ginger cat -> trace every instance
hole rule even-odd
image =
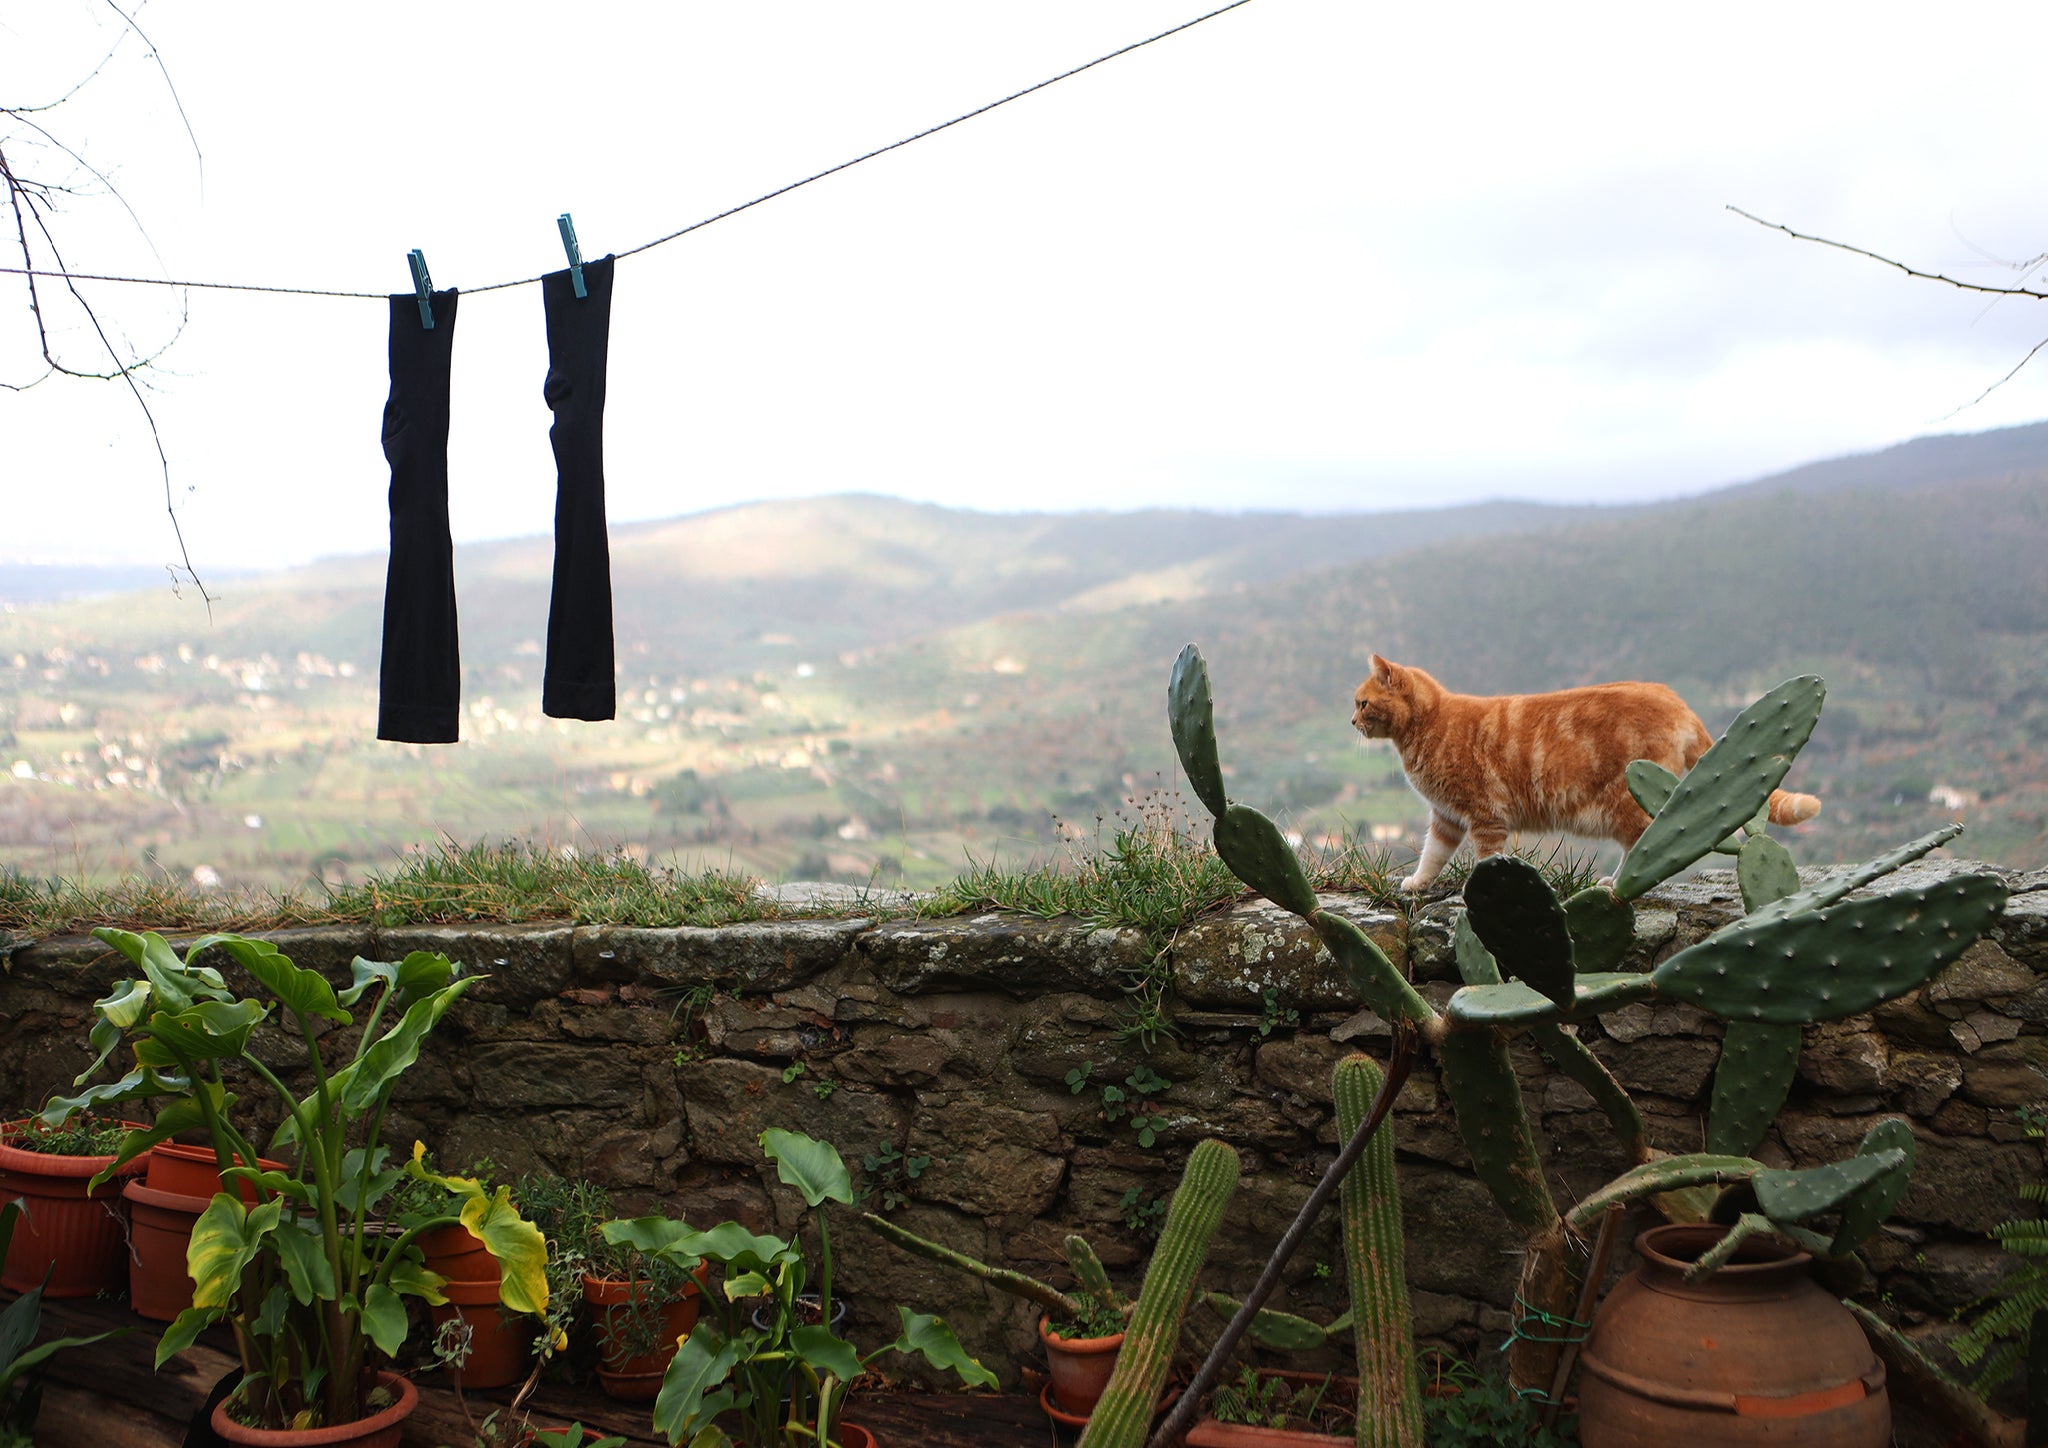
[[[1356,691],[1352,723],[1367,738],[1393,741],[1408,781],[1431,808],[1427,837],[1415,871],[1400,886],[1411,892],[1429,886],[1469,834],[1480,859],[1501,852],[1510,830],[1551,831],[1616,840],[1626,851],[1645,830],[1650,820],[1626,788],[1625,767],[1635,759],[1649,759],[1682,776],[1714,741],[1702,722],[1674,691],[1657,683],[1619,682],[1533,695],[1475,696],[1453,693],[1422,669],[1395,665],[1374,653],[1371,674]],[[1775,790],[1768,801],[1770,822],[1786,826],[1812,818],[1822,807],[1816,796]]]

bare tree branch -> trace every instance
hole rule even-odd
[[[1964,281],[1941,274],[1923,271],[1875,252],[1843,242],[1799,232],[1782,224],[1764,220],[1732,204],[1725,208],[1768,229],[1773,229],[1800,240],[1812,242],[1868,258],[1894,268],[1913,278],[1940,282],[1959,289],[1998,296],[2017,296],[2048,301],[2048,292],[2021,287],[1997,287]]]

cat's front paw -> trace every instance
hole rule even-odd
[[[1403,892],[1416,893],[1423,889],[1428,883],[1419,872],[1407,876],[1401,881],[1398,888]]]

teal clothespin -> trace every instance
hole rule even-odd
[[[431,303],[432,284],[422,250],[415,249],[408,254],[408,261],[417,294],[423,329],[433,329],[435,325]]]
[[[577,298],[587,298],[587,291],[583,274],[583,260],[570,214],[564,213],[558,217],[558,227],[568,260],[574,293]]]

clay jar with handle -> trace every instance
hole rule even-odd
[[[1811,1257],[1773,1239],[1753,1238],[1741,1245],[1731,1262],[1697,1283],[1684,1282],[1684,1270],[1722,1237],[1722,1227],[1672,1224],[1645,1231],[1635,1242],[1642,1265],[1612,1291],[1597,1313],[1581,1357],[1579,1423],[1583,1448],[1631,1448],[1644,1444],[1682,1444],[1689,1448],[1746,1448],[1750,1445],[1797,1443],[1802,1448],[1884,1448],[1891,1440],[1891,1417],[1883,1369],[1852,1314],[1808,1275]]]

